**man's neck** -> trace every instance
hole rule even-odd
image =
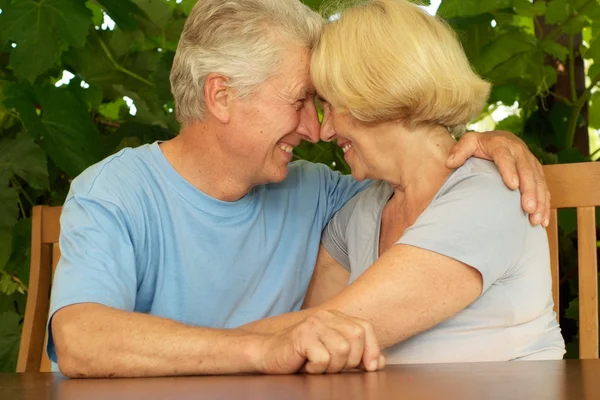
[[[219,200],[230,202],[237,201],[246,195],[254,185],[242,168],[234,163],[221,147],[217,139],[218,135],[214,131],[218,127],[212,127],[209,122],[197,122],[183,128],[178,136],[164,143],[160,147],[166,159],[176,171],[187,181],[199,190],[208,195]]]

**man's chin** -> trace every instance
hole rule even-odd
[[[266,183],[279,183],[283,181],[284,181],[288,174],[288,168],[287,166],[283,167],[280,166],[267,176]]]

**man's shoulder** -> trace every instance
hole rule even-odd
[[[146,180],[145,174],[148,174],[148,166],[152,163],[150,145],[144,145],[137,148],[125,148],[114,154],[89,167],[73,180],[71,187],[70,196],[77,195],[85,196],[102,194],[103,195],[114,194],[133,189],[140,183]]]
[[[300,160],[292,162],[288,165],[288,178],[296,179],[300,179],[318,175],[323,176],[327,176],[335,172],[326,165],[321,163],[317,163],[304,160]]]

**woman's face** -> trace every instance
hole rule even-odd
[[[386,164],[394,154],[393,149],[397,148],[398,137],[394,135],[388,123],[366,126],[357,122],[349,113],[336,112],[329,103],[321,99],[323,110],[323,120],[321,125],[320,136],[321,140],[329,142],[337,139],[337,145],[343,149],[345,159],[351,169],[352,175],[356,180],[373,179],[385,179]]]

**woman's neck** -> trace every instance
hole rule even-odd
[[[445,127],[439,126],[418,128],[414,130],[402,132],[398,150],[398,156],[394,158],[396,164],[389,176],[384,179],[394,187],[394,195],[389,202],[389,207],[395,210],[401,210],[411,226],[421,212],[426,208],[452,171],[445,166],[451,147],[456,143]]]

